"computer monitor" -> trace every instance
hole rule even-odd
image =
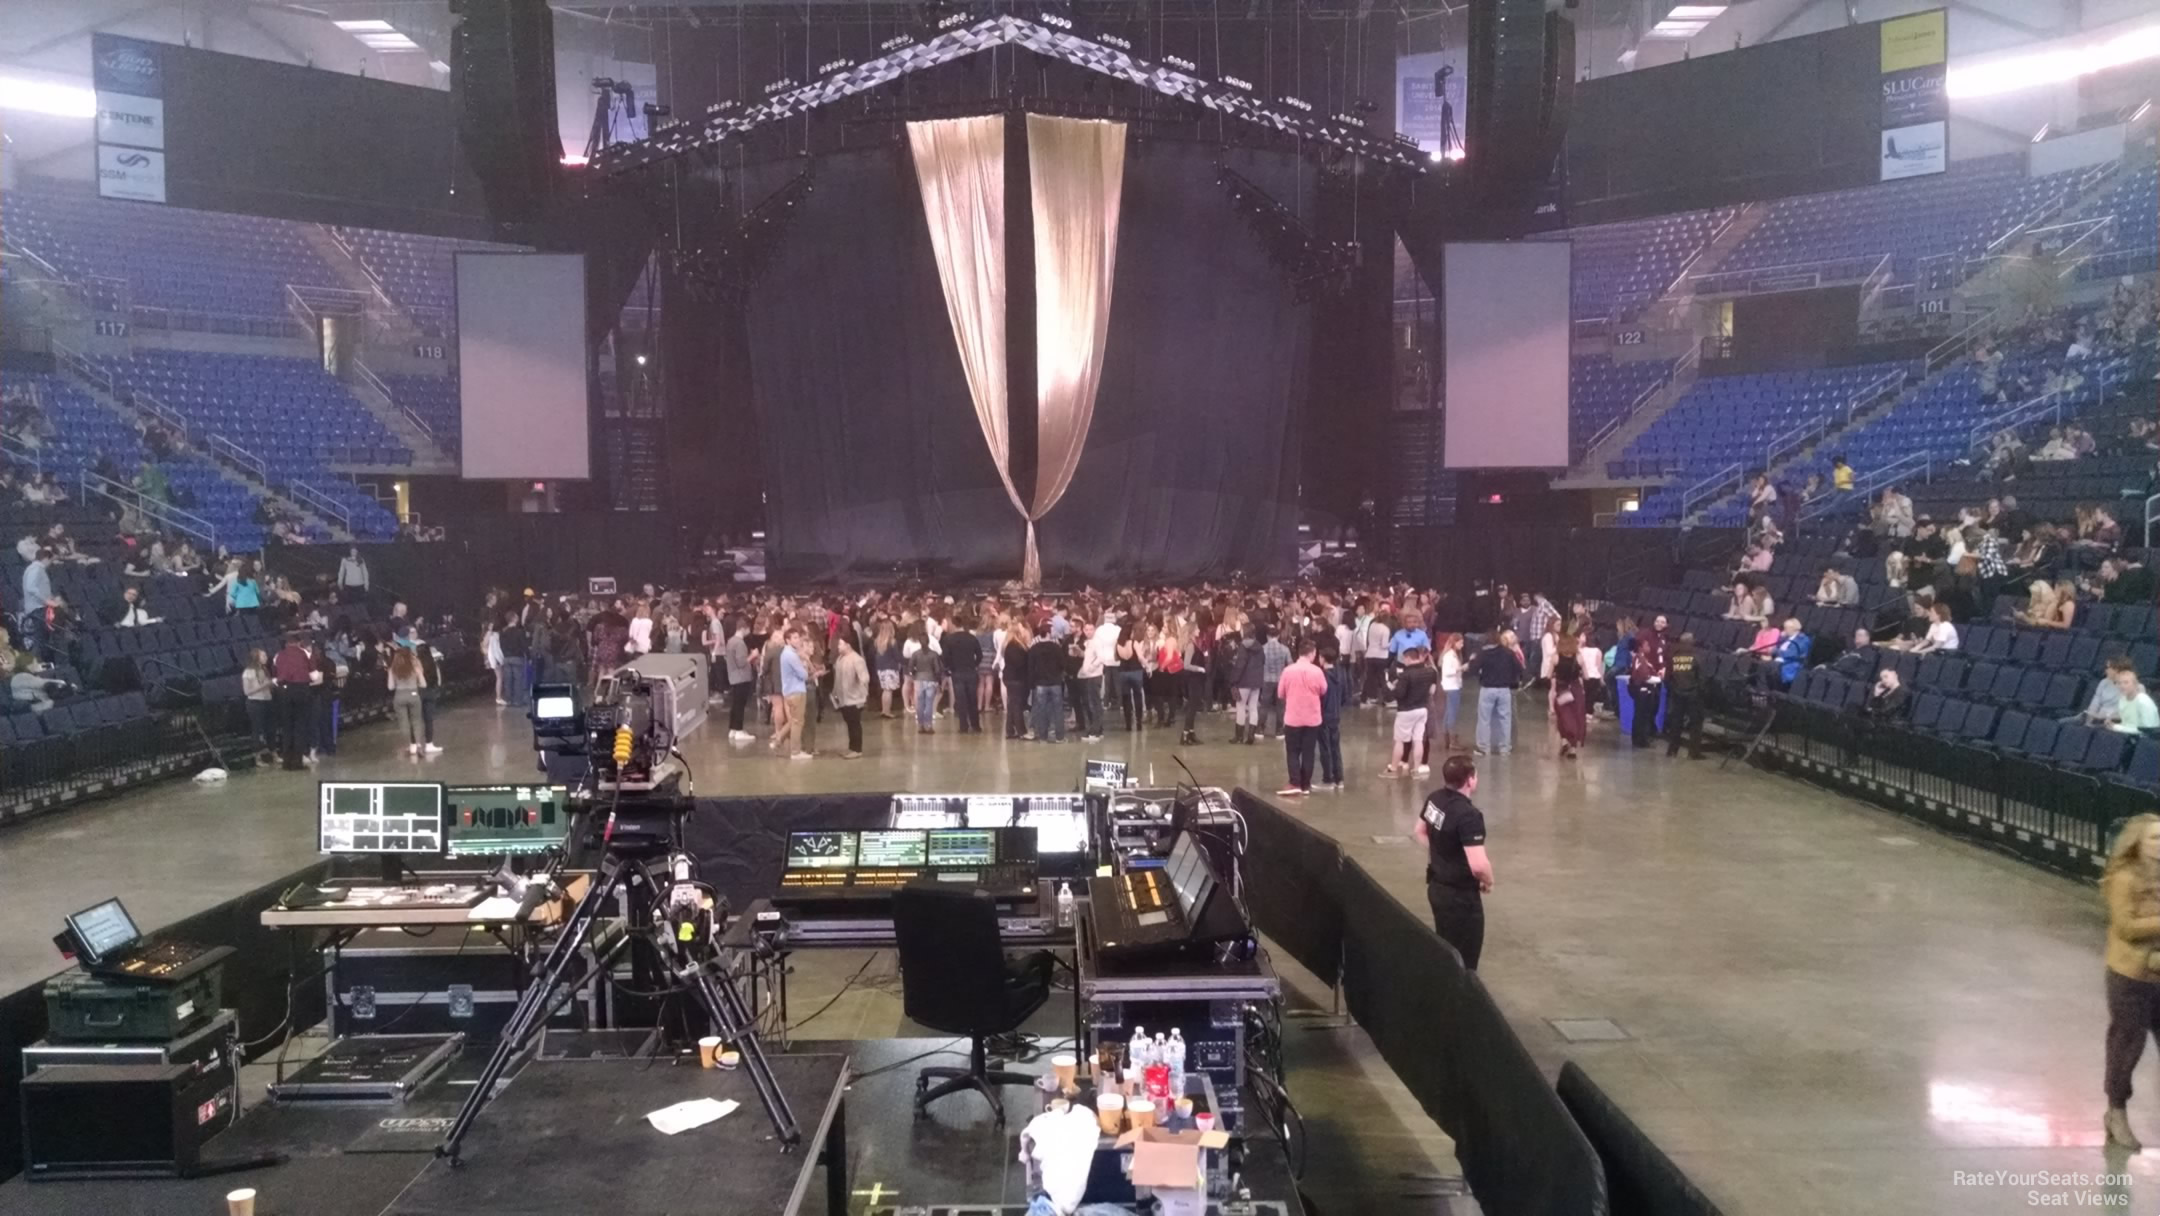
[[[446,819],[445,831],[446,856],[452,859],[542,854],[563,842],[570,823],[568,792],[565,786],[544,785],[451,785],[445,787]]]
[[[927,851],[928,865],[934,868],[944,867],[961,868],[988,866],[997,862],[995,834],[991,829],[935,829],[927,833]]]
[[[366,782],[325,782],[320,783],[318,812],[319,850],[325,854],[438,855],[443,851],[444,825],[444,787],[437,783]]]
[[[785,867],[792,870],[817,869],[849,869],[855,865],[858,845],[857,833],[850,831],[800,831],[789,834]]]
[[[859,834],[858,865],[865,869],[915,868],[925,865],[927,860],[926,832],[909,830],[866,830]]]
[[[88,965],[98,964],[139,939],[140,932],[118,898],[112,898],[66,917],[66,924],[79,952],[80,961]]]
[[[577,717],[575,689],[565,685],[543,685],[536,689],[532,713],[532,717],[535,722],[544,726],[571,721]]]

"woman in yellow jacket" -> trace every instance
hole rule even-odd
[[[2105,953],[2108,1024],[2105,1043],[2105,1134],[2109,1142],[2136,1152],[2141,1147],[2129,1128],[2125,1109],[2131,1093],[2131,1079],[2148,1034],[2160,1035],[2160,815],[2142,814],[2131,818],[2116,838],[2101,880],[2108,914],[2108,936]]]

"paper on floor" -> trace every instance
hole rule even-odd
[[[663,1134],[672,1135],[713,1122],[733,1112],[740,1104],[734,1100],[720,1101],[708,1097],[677,1103],[650,1113],[645,1118]]]

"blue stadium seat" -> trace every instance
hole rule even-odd
[[[2031,715],[2015,708],[2003,711],[1997,720],[1994,732],[1988,743],[1999,752],[2013,752],[2019,750],[2032,721]]]
[[[2035,716],[2030,721],[2026,735],[2017,746],[2019,751],[2039,760],[2047,760],[2052,757],[2059,736],[2061,724],[2052,717]]]

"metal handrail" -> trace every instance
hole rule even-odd
[[[218,543],[215,525],[205,518],[156,499],[149,498],[132,487],[86,469],[79,473],[78,486],[84,498],[95,493],[154,520],[166,528],[192,535],[208,543],[214,552]]]
[[[431,426],[415,411],[400,400],[380,378],[356,357],[351,364],[361,380],[377,392],[406,418],[430,443],[440,447],[439,442]]]
[[[2061,421],[2064,389],[2056,389],[2006,410],[1974,426],[1969,433],[1968,452],[1978,454],[1985,448],[1991,438],[2002,430],[2023,427],[2043,416],[2050,415],[2057,421]]]
[[[2154,494],[2145,499],[2144,542],[2146,548],[2152,548],[2155,524],[2160,522],[2160,494]]]
[[[1775,439],[1766,450],[1764,469],[1774,469],[1812,443],[1852,423],[1860,410],[1904,389],[1908,373],[1900,369],[1891,371],[1863,386],[1848,398],[1843,404]]]
[[[349,533],[351,529],[350,512],[334,500],[306,483],[296,480],[284,487],[285,492],[298,502],[319,514],[336,521]]]
[[[1644,408],[1652,398],[1672,385],[1687,367],[1699,359],[1699,350],[1691,345],[1688,351],[1673,363],[1664,376],[1649,386],[1631,402],[1627,409],[1603,426],[1590,440],[1584,451],[1586,456],[1591,453]]]
[[[374,297],[387,310],[394,314],[396,310],[395,304],[389,297],[381,279],[356,247],[344,237],[336,225],[324,224],[319,225],[333,243],[343,252],[360,271],[369,284]]]
[[[1734,462],[1691,485],[1681,494],[1680,517],[1684,519],[1693,513],[1696,508],[1716,499],[1745,481],[1745,468],[1740,462]]]
[[[1923,482],[1931,479],[1935,456],[1926,452],[1917,452],[1874,470],[1856,479],[1853,491],[1831,493],[1819,508],[1813,505],[1822,499],[1812,500],[1801,512],[1799,517],[1802,522],[1830,513],[1835,508],[1850,504],[1865,504],[1884,487],[1910,480],[1914,469],[1918,469],[1920,478]]]
[[[0,452],[4,452],[17,460],[28,464],[33,474],[42,474],[43,468],[40,450],[36,447],[13,435],[0,430]]]
[[[1695,295],[1748,295],[1757,293],[1748,281],[1765,277],[1790,278],[1803,272],[1813,275],[1816,285],[1846,281],[1863,282],[1885,271],[1886,265],[1894,262],[1894,254],[1885,253],[1877,255],[1861,255],[1734,270],[1716,270],[1689,277]],[[1728,279],[1737,286],[1726,286]]]
[[[266,486],[270,483],[266,462],[246,448],[216,433],[207,437],[205,446],[215,454],[223,457],[252,475]]]
[[[187,418],[149,392],[137,392],[119,384],[111,374],[71,348],[56,342],[50,346],[55,359],[68,369],[112,397],[115,403],[148,415],[183,439],[191,435]],[[128,394],[127,403],[121,403],[120,395],[123,391]]]
[[[24,257],[53,279],[65,282],[66,278],[56,267],[33,250],[13,240],[0,240],[0,247]]]
[[[1992,325],[2000,310],[1990,310],[1974,319],[1962,328],[1930,349],[1926,354],[1924,366],[1927,373],[1932,374],[1962,355],[1969,348],[1977,333],[1982,327]]]

